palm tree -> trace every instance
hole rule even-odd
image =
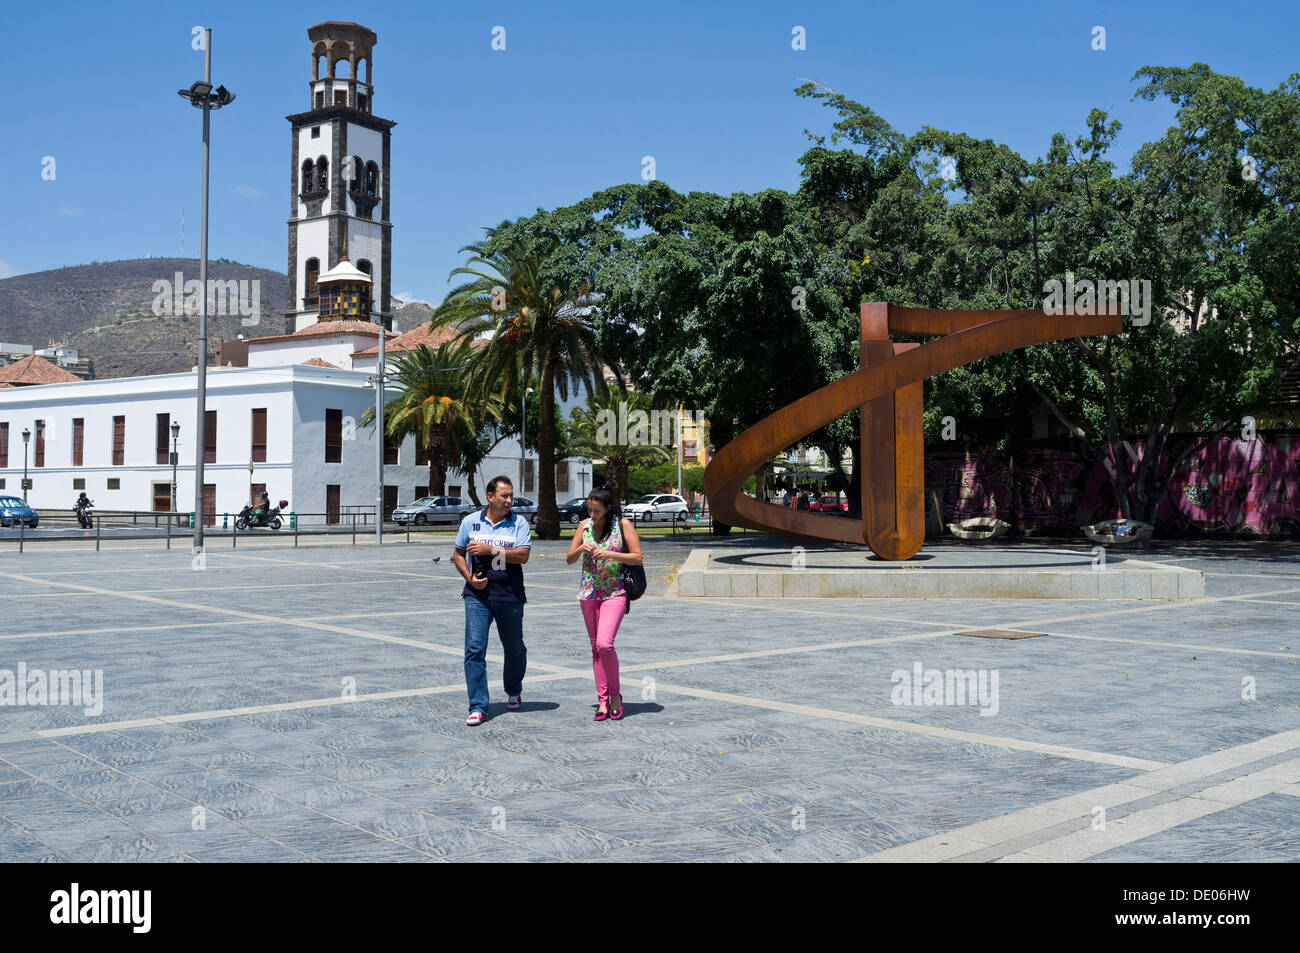
[[[632,467],[647,467],[674,460],[674,455],[662,445],[633,442],[634,433],[619,434],[617,425],[610,427],[611,418],[618,422],[620,403],[625,406],[624,418],[639,410],[647,413],[654,409],[667,409],[649,394],[619,388],[608,390],[604,395],[594,394],[588,397],[586,408],[574,408],[570,415],[571,425],[571,453],[605,461],[605,485],[621,498],[626,488],[628,470]]]
[[[399,440],[413,433],[420,448],[427,450],[430,470],[429,491],[432,495],[444,495],[447,470],[459,460],[461,434],[473,436],[484,416],[499,416],[497,405],[476,400],[465,389],[470,358],[466,347],[448,342],[441,345],[435,350],[424,344],[398,353],[389,361],[389,373],[397,378],[401,391],[385,405],[385,432],[389,438]],[[373,426],[375,414],[372,407],[362,414],[361,424]]]
[[[471,277],[453,290],[431,318],[431,328],[454,326],[465,343],[489,332],[491,336],[475,357],[466,392],[481,400],[492,394],[504,404],[522,388],[521,381],[534,374],[539,378],[538,446],[539,466],[537,534],[540,538],[559,538],[559,519],[555,496],[555,395],[566,401],[572,389],[584,384],[589,394],[606,390],[592,316],[595,300],[588,282],[549,275],[546,264],[560,248],[559,240],[545,238],[530,245],[507,237],[501,228],[487,230],[485,240],[460,249],[472,255],[467,264],[450,273]]]

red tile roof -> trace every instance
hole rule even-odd
[[[386,341],[386,350],[412,350],[423,344],[435,349],[441,345],[455,340],[459,333],[449,328],[432,329],[425,323],[393,340]],[[377,355],[379,347],[376,345],[367,349],[355,352],[354,357]],[[474,341],[471,346],[476,349],[482,347],[484,342]]]
[[[281,343],[315,337],[343,335],[363,335],[378,338],[379,326],[370,322],[351,319],[330,321],[322,321],[311,324],[291,334],[254,338],[249,341],[250,346],[272,343]],[[389,341],[399,336],[388,330],[387,334]]]
[[[318,357],[301,363],[308,366],[314,366],[335,369],[340,369],[338,365],[333,364]]]
[[[0,370],[0,383],[6,383],[11,386],[20,386],[67,382],[79,382],[80,378],[53,364],[41,356],[32,354]]]

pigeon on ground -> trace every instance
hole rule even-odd
[[[441,557],[437,556],[433,557],[432,556],[432,560],[435,564],[436,563],[440,562]]]

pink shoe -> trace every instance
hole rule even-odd
[[[597,721],[601,721],[606,720],[609,716],[607,711],[598,709],[594,715],[593,720]]]
[[[620,720],[623,716],[623,702],[620,694],[619,699],[620,699],[618,708],[615,710],[611,707],[609,715],[610,719],[615,720]]]

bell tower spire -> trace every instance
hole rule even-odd
[[[322,313],[320,278],[356,253],[351,267],[371,278],[368,306],[387,328],[391,328],[390,137],[394,122],[373,116],[373,49],[379,40],[373,32],[357,23],[329,21],[308,28],[312,57],[308,111],[286,117],[291,124],[291,174],[288,270],[292,331],[316,322]]]

